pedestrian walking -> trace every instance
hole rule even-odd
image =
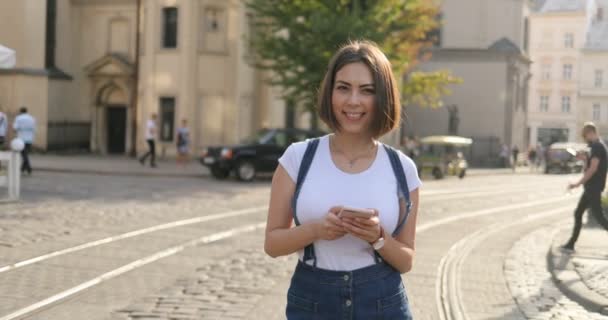
[[[148,145],[148,152],[139,158],[139,162],[143,165],[145,165],[146,159],[150,156],[150,166],[154,168],[156,167],[156,163],[155,142],[157,134],[157,123],[156,125],[157,118],[157,114],[152,114],[150,118],[147,122],[145,130],[145,135],[146,141]]]
[[[29,157],[34,140],[36,131],[36,122],[34,117],[29,114],[26,107],[20,107],[20,113],[15,119],[13,125],[13,129],[15,130],[17,137],[21,139],[24,143],[24,147],[21,152],[22,160],[21,172],[27,172],[30,176],[32,173],[32,168]]]
[[[503,168],[508,168],[509,166],[509,158],[510,154],[509,147],[505,144],[503,144],[500,151],[499,156],[501,160],[501,164]]]
[[[512,165],[513,171],[515,171],[518,164],[519,148],[518,149],[517,145],[514,145],[511,152],[512,152]]]
[[[5,113],[3,113],[1,107],[0,110],[0,151],[3,151],[5,147],[4,147],[6,139],[8,128],[8,119]],[[2,168],[2,164],[0,161],[0,171]]]
[[[537,168],[542,168],[544,164],[546,159],[545,152],[545,147],[541,144],[543,143],[539,143],[537,147],[537,152],[536,150],[537,156],[537,165],[536,163]]]
[[[0,151],[4,150],[4,147],[6,140],[8,128],[8,118],[1,108],[0,109]]]
[[[334,133],[322,137],[292,144],[281,157],[273,178],[265,239],[265,252],[271,256],[276,257],[298,252],[299,257],[287,295],[286,319],[412,319],[400,273],[408,272],[412,268],[420,182],[414,162],[401,152],[380,143],[379,138],[399,125],[401,109],[399,91],[388,60],[376,45],[365,41],[355,41],[343,46],[332,58],[319,92],[318,104],[320,117]]]
[[[528,154],[527,159],[528,157],[528,164],[530,168],[530,171],[535,171],[537,167],[537,152],[535,147],[534,146],[530,146],[532,147],[529,147]]]
[[[187,124],[187,120],[183,119],[180,127],[177,131],[177,164],[185,165],[189,160],[190,136],[190,132]]]
[[[606,184],[606,178],[608,166],[608,154],[605,143],[600,138],[596,126],[590,122],[584,124],[582,134],[584,139],[589,145],[590,151],[585,168],[583,177],[578,182],[569,184],[568,188],[573,189],[583,185],[584,191],[575,210],[574,214],[575,222],[571,237],[567,243],[562,246],[562,249],[568,251],[574,251],[575,244],[579,236],[582,226],[582,218],[585,211],[589,209],[599,224],[608,231],[608,219],[604,216],[601,204],[601,196]]]

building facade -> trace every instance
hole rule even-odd
[[[606,141],[608,138],[608,21],[605,16],[608,11],[608,0],[598,0],[596,4],[594,17],[590,26],[584,47],[581,53],[581,61],[579,89],[579,109],[577,127],[580,132],[581,128],[586,121],[593,121],[599,128],[600,133]]]
[[[506,1],[492,0],[444,0],[441,9],[442,27],[437,45],[432,52],[432,58],[420,66],[423,71],[448,70],[454,75],[461,78],[463,82],[450,87],[451,94],[443,98],[443,107],[436,109],[428,109],[410,105],[407,111],[411,121],[406,124],[406,135],[421,136],[443,134],[456,134],[473,138],[473,145],[468,156],[472,163],[479,166],[493,166],[499,164],[499,154],[502,145],[523,147],[526,140],[527,95],[530,63],[526,53],[527,45],[527,18],[530,8],[530,2],[523,0]],[[456,132],[449,131],[450,113],[452,118],[457,117],[458,127]]]
[[[555,142],[576,141],[578,137],[577,123],[578,116],[581,112],[579,97],[579,83],[582,78],[581,70],[581,50],[584,46],[590,19],[588,6],[592,1],[546,0],[539,9],[530,15],[530,56],[533,62],[529,96],[528,122],[530,133],[528,141],[530,145],[542,144],[547,145]]]
[[[249,16],[241,0],[143,0],[138,12],[137,0],[23,0],[0,2],[0,43],[17,51],[17,68],[0,71],[0,106],[13,117],[20,106],[27,106],[38,120],[39,126],[35,146],[41,149],[83,147],[95,152],[125,154],[144,148],[144,123],[155,112],[159,117],[159,148],[161,154],[173,154],[175,150],[175,132],[182,119],[188,119],[194,146],[236,142],[263,126],[281,126],[284,122],[284,107],[270,88],[264,84],[264,74],[250,67],[251,50],[245,40],[250,31]],[[134,82],[136,71],[140,82]]]

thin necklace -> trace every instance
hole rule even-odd
[[[369,156],[370,156],[371,152],[369,151],[373,151],[376,145],[375,141],[371,146],[370,149],[364,153],[351,159],[347,156],[345,152],[344,152],[338,148],[336,146],[335,142],[333,138],[330,138],[330,143],[335,151],[341,154],[345,157],[349,164],[351,170],[354,166],[357,160],[365,158]]]

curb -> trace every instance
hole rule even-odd
[[[79,174],[87,174],[107,176],[120,176],[143,177],[161,177],[184,178],[205,178],[210,177],[210,173],[192,174],[186,174],[159,172],[144,172],[132,171],[128,172],[110,171],[87,169],[58,168],[42,167],[37,167],[33,170],[44,172],[72,173]]]
[[[111,176],[126,176],[143,177],[147,176],[154,177],[178,177],[201,178],[211,177],[211,174],[202,167],[201,174],[175,173],[171,173],[155,171],[151,168],[149,172],[137,171],[114,171],[90,169],[71,168],[63,167],[64,168],[53,167],[35,166],[34,171],[49,172],[67,173],[100,175]],[[490,172],[468,173],[466,177],[475,177],[493,175],[526,175],[535,174],[532,172],[506,172],[499,171],[495,172]]]
[[[563,294],[589,311],[604,315],[608,315],[608,298],[605,297],[588,288],[582,280],[578,272],[575,271],[570,254],[561,253],[559,247],[552,242],[547,254],[547,262],[548,270],[551,274],[553,281]]]

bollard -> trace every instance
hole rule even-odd
[[[6,166],[2,167],[7,169],[6,176],[0,176],[0,187],[8,187],[8,199],[0,199],[0,201],[18,201],[20,197],[20,182],[21,174],[20,176],[21,157],[20,153],[15,151],[0,151],[0,161],[5,163],[7,162]]]

